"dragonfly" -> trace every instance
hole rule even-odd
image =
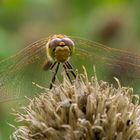
[[[91,66],[95,65],[95,67],[99,67],[99,71],[104,71],[105,68],[112,70],[114,74],[121,75],[122,71],[129,77],[136,78],[140,79],[140,56],[129,52],[128,51],[111,48],[96,42],[90,40],[84,39],[77,37],[71,37],[61,34],[56,34],[39,40],[26,47],[15,55],[8,58],[0,62],[0,100],[7,99],[18,98],[23,95],[28,95],[33,91],[28,90],[33,86],[32,82],[36,82],[41,84],[40,79],[44,84],[48,84],[44,79],[49,77],[51,80],[49,88],[53,88],[54,82],[56,81],[56,77],[60,66],[61,65],[71,83],[72,83],[72,77],[76,78],[75,70],[76,66],[80,64],[85,65],[89,62],[90,67]],[[52,73],[52,76],[50,76],[49,69]],[[72,65],[71,60],[73,60],[72,62],[76,64]],[[24,91],[25,94],[21,93]],[[35,89],[34,87],[31,89]]]

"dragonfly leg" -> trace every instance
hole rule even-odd
[[[68,69],[69,69],[75,79],[76,77],[76,75],[74,71],[73,72],[73,68],[71,64],[67,61],[66,63],[65,61],[65,64],[67,68]]]
[[[50,66],[50,70],[52,70],[54,66],[55,66],[57,62],[56,61]]]
[[[57,65],[52,77],[52,79],[50,85],[50,89],[51,89],[56,78],[56,75],[58,71],[60,63],[57,62]],[[51,67],[50,69],[52,70],[56,64],[56,62],[54,62],[54,63]]]
[[[63,66],[66,74],[71,84],[72,84],[72,83],[68,70],[69,70],[64,62]]]

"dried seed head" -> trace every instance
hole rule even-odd
[[[131,88],[121,87],[119,82],[118,88],[113,88],[115,87],[109,85],[107,82],[101,81],[98,82],[96,76],[91,78],[93,80],[88,81],[86,74],[82,75],[78,75],[72,86],[65,78],[64,83],[54,87],[53,89],[44,94],[42,94],[32,100],[28,106],[24,108],[25,112],[24,114],[20,113],[17,113],[18,122],[19,121],[23,122],[25,126],[19,126],[16,131],[12,135],[12,137],[17,140],[47,140],[45,139],[64,140],[68,139],[71,140],[90,139],[97,140],[95,139],[114,140],[121,140],[140,139],[140,105],[138,104],[139,100],[136,96],[132,95],[133,91]],[[133,98],[135,98],[135,103],[132,103]]]

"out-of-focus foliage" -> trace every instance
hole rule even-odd
[[[18,51],[25,47],[30,43],[42,37],[45,37],[51,34],[55,34],[60,33],[72,36],[78,36],[90,39],[112,47],[115,47],[121,49],[127,49],[132,52],[139,52],[140,48],[139,49],[140,43],[139,39],[140,31],[140,11],[139,9],[140,1],[136,0],[131,1],[129,0],[99,0],[101,1],[93,0],[88,0],[84,1],[78,0],[37,0],[39,1],[31,0],[1,0],[0,3],[0,60],[1,60],[15,54]],[[0,114],[4,114],[0,116],[0,140],[8,139],[12,129],[8,126],[7,121],[3,121],[3,118],[7,118],[8,122],[12,124],[12,119],[9,114],[10,109],[6,109],[11,106],[8,106],[9,102],[5,103],[8,107],[6,108],[4,105],[4,109],[0,110]]]

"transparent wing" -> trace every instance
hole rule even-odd
[[[84,39],[82,39],[74,37],[69,37],[75,42],[76,48],[76,55],[79,55],[79,57],[85,59],[85,61],[87,64],[89,60],[91,66],[92,65],[95,64],[96,68],[99,68],[99,71],[105,71],[113,73],[113,76],[117,76],[117,77],[125,75],[125,77],[134,78],[140,78],[140,56],[130,53],[126,51],[110,48],[108,47],[95,42]]]
[[[49,83],[48,79],[50,79],[50,75],[52,75],[48,72],[44,71],[43,72],[42,65],[46,59],[46,48],[45,46],[48,40],[48,38],[44,38],[30,45],[14,56],[11,57],[5,60],[0,62],[0,101],[12,99],[19,98],[23,95],[31,96],[31,93],[38,93],[38,92],[32,82],[34,82],[44,87],[48,85]],[[108,47],[95,42],[84,39],[82,39],[74,37],[69,37],[75,42],[76,52],[75,50],[75,55],[73,55],[71,59],[73,60],[74,67],[80,69],[81,65],[90,66],[88,69],[94,65],[96,66],[97,72],[101,70],[101,74],[105,75],[107,75],[103,73],[106,71],[110,71],[113,72],[113,76],[122,76],[122,74],[126,75],[128,77],[136,78],[140,78],[140,56],[132,54],[128,52],[120,50],[114,49]],[[79,68],[76,66],[80,66]]]
[[[42,76],[39,77],[38,74],[39,74],[43,71],[41,66],[44,62],[46,59],[46,50],[45,46],[47,42],[48,38],[44,38],[28,46],[20,52],[13,56],[0,62],[0,100],[6,100],[18,98],[22,95],[30,95],[30,90],[27,88],[33,86],[32,84],[33,80],[44,78],[46,77],[42,75]],[[24,94],[22,93],[24,90]]]

